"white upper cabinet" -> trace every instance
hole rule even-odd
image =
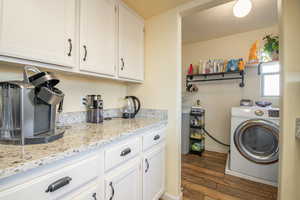
[[[1,0],[0,5],[0,55],[19,58],[53,64],[72,67],[76,65],[76,4],[75,0]]]
[[[116,47],[116,6],[113,0],[81,0],[80,3],[80,70],[83,71],[113,76],[115,75]]]
[[[143,81],[144,79],[144,23],[142,19],[121,3],[119,6],[119,65],[119,72],[118,74],[120,78],[130,79],[134,80]]]
[[[22,64],[31,65],[101,77],[137,82],[142,82],[144,79],[144,20],[125,5],[122,1],[116,0],[8,0],[0,0],[0,61],[15,62]]]

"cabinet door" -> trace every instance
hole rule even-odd
[[[81,9],[80,22],[81,20],[80,31],[80,70],[95,73],[103,74],[112,76],[115,75],[116,45],[116,8],[113,0],[81,0],[80,11]]]
[[[65,198],[67,199],[70,200],[68,199],[77,200],[102,200],[99,189],[96,184],[95,186],[94,184],[94,186],[82,188],[80,192],[73,196],[69,198]]]
[[[16,0],[2,0],[2,5],[0,5],[0,55],[19,58],[53,64],[73,67],[76,63],[76,40],[75,36],[76,24],[76,5],[75,0],[28,0],[24,1]]]
[[[144,78],[144,22],[127,8],[124,5],[120,4],[119,9],[119,77],[127,79],[140,80],[141,82]]]
[[[110,175],[107,176],[105,180],[105,200],[128,200],[141,200],[141,180],[140,159],[136,159],[136,161],[130,161],[129,163],[122,166],[118,169],[116,169],[110,172]]]
[[[156,147],[146,153],[144,157],[143,178],[143,200],[157,200],[160,198],[164,191],[165,179],[165,146],[163,145],[158,146],[160,147]]]

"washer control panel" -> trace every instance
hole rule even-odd
[[[254,110],[254,114],[259,117],[266,117],[275,118],[279,118],[279,109],[256,109],[258,110]]]
[[[271,117],[275,118],[279,118],[279,109],[271,109],[269,110],[268,111],[268,116]]]
[[[264,115],[264,111],[262,110],[255,110],[255,112],[254,112],[256,116],[260,116],[260,117]]]

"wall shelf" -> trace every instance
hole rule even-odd
[[[216,73],[200,74],[187,75],[186,79],[186,83],[187,91],[189,91],[189,90],[192,86],[194,84],[202,82],[214,81],[233,80],[239,79],[241,81],[239,85],[240,87],[244,87],[245,86],[244,79],[245,72],[243,71],[235,71],[231,72],[220,72]]]

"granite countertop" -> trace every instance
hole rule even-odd
[[[125,137],[145,131],[150,130],[158,126],[164,126],[167,122],[164,120],[153,118],[146,118],[124,119],[118,118],[106,121],[102,124],[94,124],[82,123],[70,124],[66,130],[64,137],[51,143],[21,146],[13,145],[6,145],[0,144],[0,179],[23,172],[47,164],[54,162],[61,159],[75,155],[88,150],[100,148],[104,145]]]

